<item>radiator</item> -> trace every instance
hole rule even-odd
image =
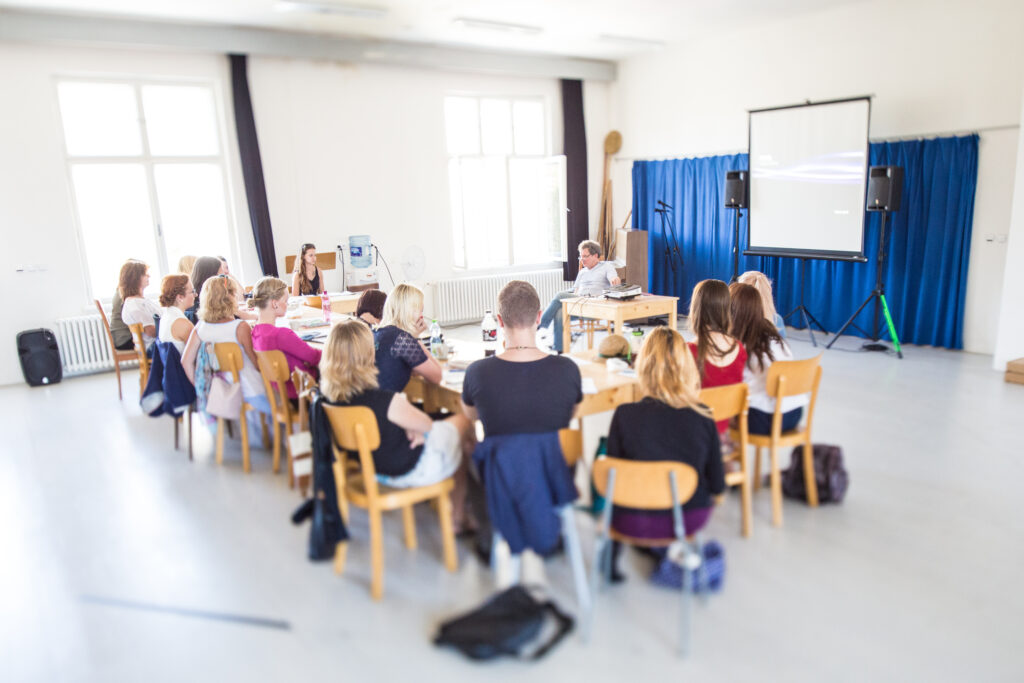
[[[557,293],[571,288],[571,284],[562,280],[562,269],[557,269],[455,279],[436,282],[432,285],[433,305],[434,313],[440,323],[445,325],[460,324],[481,321],[486,310],[495,310],[497,306],[497,297],[503,286],[512,280],[526,280],[537,289],[543,308]]]
[[[65,377],[88,374],[112,370],[114,366],[109,344],[101,317],[98,314],[78,317],[60,319],[56,320],[56,335]]]

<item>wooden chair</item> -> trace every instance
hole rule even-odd
[[[309,433],[310,427],[309,416],[313,390],[317,387],[317,382],[311,375],[301,369],[297,368],[292,371],[292,382],[296,389],[298,397],[298,409],[295,413],[295,423],[298,427],[298,432],[288,437],[292,464],[292,471],[301,496],[305,499],[312,480],[312,441]],[[296,466],[297,461],[302,466]]]
[[[752,496],[748,455],[749,434],[748,429],[748,389],[746,384],[741,383],[732,385],[709,388],[701,391],[700,400],[711,409],[715,422],[737,418],[737,427],[730,430],[730,434],[739,446],[730,453],[723,453],[724,463],[736,463],[739,468],[725,473],[725,482],[727,486],[740,486],[741,496],[741,532],[743,537],[749,537],[752,532]]]
[[[316,256],[316,265],[322,270],[326,271],[335,269],[337,264],[336,256],[336,252],[332,251],[328,252],[318,252]],[[295,254],[285,255],[285,273],[289,274],[294,272],[294,268],[296,256]]]
[[[111,355],[113,359],[118,383],[119,399],[123,399],[120,369],[121,363],[136,361],[137,355],[135,349],[127,350],[120,350],[115,347],[108,319],[100,301],[94,298],[95,305],[100,314],[107,337],[110,348]]]
[[[140,323],[135,323],[128,326],[133,335],[135,347],[134,352],[139,362],[140,374],[140,397],[144,390],[148,380],[149,370],[149,359],[147,355],[144,338],[143,325]]]
[[[808,504],[813,507],[818,505],[818,495],[815,481],[811,432],[816,401],[822,371],[820,365],[821,353],[812,359],[790,361],[775,361],[769,368],[766,380],[767,395],[776,399],[770,435],[751,434],[749,438],[750,444],[756,447],[753,475],[754,490],[760,489],[761,448],[767,446],[770,456],[770,483],[772,503],[772,524],[777,527],[782,527],[782,492],[778,453],[779,448],[802,445],[804,450],[803,464]],[[789,396],[801,395],[811,393],[811,398],[806,410],[805,426],[782,433],[782,399]]]
[[[582,457],[583,453],[583,446],[582,431],[579,429],[566,428],[559,430],[559,439],[563,454],[567,464],[570,468],[575,466]]]
[[[236,342],[221,342],[213,344],[220,371],[230,373],[234,383],[240,383],[241,372],[244,362],[242,349]],[[250,446],[247,422],[247,412],[257,409],[246,401],[243,396],[239,418],[239,424],[243,462],[243,468],[246,473],[251,472]],[[216,462],[221,465],[223,461],[223,438],[226,420],[218,416],[217,421],[216,452]],[[263,414],[259,413],[264,447],[269,447],[269,439]]]
[[[383,546],[382,513],[388,510],[402,509],[406,548],[415,549],[417,545],[413,505],[427,501],[436,501],[442,538],[444,562],[447,569],[453,572],[457,570],[457,562],[450,496],[455,481],[450,477],[432,485],[405,489],[388,487],[378,484],[372,454],[380,445],[380,434],[375,416],[369,408],[358,406],[324,406],[334,437],[334,469],[339,508],[347,525],[349,521],[348,503],[367,509],[369,517],[372,573],[371,592],[372,599],[379,600],[383,594]],[[343,541],[335,549],[334,570],[339,576],[343,573],[347,547]],[[348,453],[357,453],[359,464],[354,467],[349,466]]]
[[[290,380],[290,375],[286,358],[283,352],[276,350],[256,352],[260,372],[271,411],[271,418],[273,425],[273,472],[279,472],[280,464],[281,424],[285,428],[285,446],[290,488],[294,488],[293,458],[289,438],[294,432],[294,427],[298,422],[298,412],[293,412],[287,390],[287,385]]]
[[[646,547],[663,547],[680,543],[684,553],[679,647],[681,654],[685,654],[689,648],[692,607],[691,593],[687,588],[691,582],[690,571],[701,567],[701,555],[698,548],[693,548],[689,543],[680,506],[693,497],[698,481],[697,472],[687,464],[669,461],[638,461],[602,456],[595,461],[593,468],[593,480],[596,490],[606,498],[606,504],[597,531],[594,562],[592,566],[592,592],[597,593],[602,565],[610,581],[611,567],[610,540]],[[674,537],[662,539],[635,538],[616,532],[611,526],[612,510],[615,504],[636,509],[658,511],[670,509],[673,517]]]

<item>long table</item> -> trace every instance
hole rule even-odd
[[[562,300],[563,332],[563,349],[571,349],[570,317],[575,317],[613,321],[612,333],[622,334],[625,321],[663,315],[668,315],[668,323],[671,329],[676,329],[677,307],[678,297],[643,294],[628,300],[618,300],[589,297],[575,297]]]

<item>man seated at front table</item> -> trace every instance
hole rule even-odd
[[[581,266],[572,290],[557,294],[549,304],[540,321],[540,328],[545,329],[554,322],[552,349],[558,352],[563,352],[563,330],[562,299],[576,297],[594,297],[601,296],[607,287],[622,284],[612,262],[601,260],[602,252],[599,243],[589,240],[579,243],[578,252]]]

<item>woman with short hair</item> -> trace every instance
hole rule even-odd
[[[158,337],[159,341],[173,343],[177,348],[179,355],[183,353],[185,345],[194,327],[185,315],[185,311],[195,303],[196,295],[188,275],[178,273],[165,276],[162,281],[159,302],[164,307],[161,314]]]
[[[361,294],[357,302],[355,316],[372,327],[380,323],[383,316],[383,310],[388,296],[382,291],[378,289],[367,289]]]
[[[119,278],[118,292],[123,303],[120,314],[120,318],[125,325],[139,324],[143,325],[143,340],[147,350],[156,339],[157,333],[155,317],[161,314],[160,307],[143,295],[144,290],[148,287],[150,279],[148,266],[140,260],[130,259],[122,266]]]
[[[713,507],[712,495],[722,494],[725,488],[724,471],[718,431],[708,408],[699,402],[701,385],[698,367],[683,338],[677,331],[668,327],[656,327],[648,334],[638,356],[636,369],[643,398],[639,402],[620,405],[616,409],[609,429],[607,452],[609,456],[637,461],[672,461],[685,463],[694,468],[698,477],[697,487],[691,499],[681,506],[687,535],[701,531],[710,518]],[[618,532],[635,538],[654,539],[674,538],[675,534],[671,510],[655,512],[616,507],[613,512],[612,527]],[[613,571],[618,548],[613,546]],[[612,577],[621,579],[616,570]]]
[[[402,282],[387,297],[383,310],[383,316],[378,327],[373,334],[376,347],[376,364],[379,371],[378,378],[381,388],[393,391],[403,391],[413,373],[435,384],[441,383],[442,368],[438,360],[431,355],[418,337],[429,328],[423,317],[423,291],[412,285]]]

